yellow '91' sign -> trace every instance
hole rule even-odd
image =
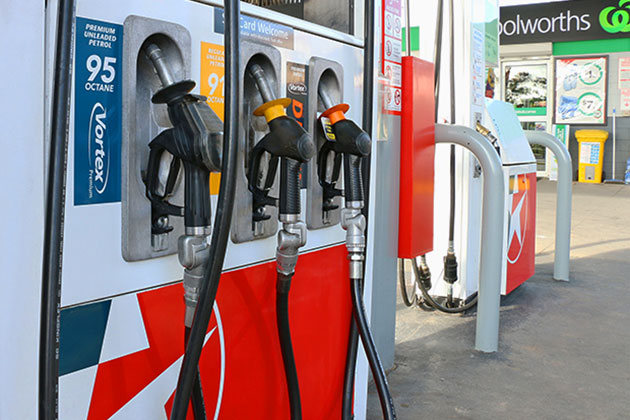
[[[210,43],[201,42],[201,55],[200,94],[207,97],[208,104],[221,120],[224,121],[224,92],[225,70],[225,54],[224,46]],[[212,173],[210,177],[210,191],[213,196],[219,193],[220,174]]]

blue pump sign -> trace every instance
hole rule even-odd
[[[123,26],[84,18],[76,18],[75,98],[74,153],[74,205],[116,202],[121,201],[121,162],[122,79],[121,67]]]

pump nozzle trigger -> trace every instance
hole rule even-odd
[[[318,154],[317,170],[319,183],[322,187],[323,191],[323,202],[322,206],[324,211],[329,211],[337,209],[338,205],[333,204],[333,199],[338,196],[343,196],[343,191],[335,187],[339,179],[341,168],[342,158],[342,154],[335,152],[335,143],[330,141],[325,141]]]
[[[152,209],[152,234],[158,234],[167,233],[173,230],[173,227],[163,222],[165,216],[173,215],[174,216],[183,217],[184,213],[184,207],[173,205],[167,199],[172,196],[181,167],[181,160],[174,156],[171,161],[166,182],[163,191],[160,193],[160,164],[164,153],[168,151],[166,146],[171,140],[173,133],[172,129],[167,129],[159,134],[149,145],[150,149],[148,166],[143,178],[145,185],[145,189],[146,197],[150,200]]]
[[[264,221],[270,219],[269,215],[265,214],[265,206],[269,205],[277,208],[279,199],[268,196],[273,185],[278,165],[278,157],[273,155],[270,156],[267,169],[261,172],[261,164],[266,152],[261,140],[252,150],[251,163],[248,174],[248,189],[253,193],[253,222]],[[264,182],[258,182],[264,177]]]

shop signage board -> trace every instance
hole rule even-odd
[[[630,116],[630,56],[629,56],[619,58],[619,72],[618,76],[619,78],[618,83],[620,91],[620,101],[619,108],[621,116]]]
[[[620,108],[621,116],[630,116],[630,89],[622,89],[621,92],[620,104]]]
[[[619,89],[630,89],[630,56],[628,56],[619,58],[619,73],[618,77],[619,77],[618,81]],[[628,36],[630,37],[630,33]]]
[[[565,1],[506,7],[501,7],[499,31],[501,45],[529,43],[574,41],[604,39],[627,38],[630,31],[630,0],[577,0],[569,2]]]
[[[607,79],[607,56],[599,56],[595,57],[573,57],[559,58],[555,60],[555,107],[554,120],[556,124],[589,124],[600,125],[606,123]]]

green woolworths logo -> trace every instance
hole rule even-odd
[[[599,17],[600,24],[604,30],[610,33],[616,33],[623,32],[625,33],[630,32],[630,0],[620,0],[618,8],[614,6],[608,7],[601,11]],[[614,13],[610,13],[614,11]]]

